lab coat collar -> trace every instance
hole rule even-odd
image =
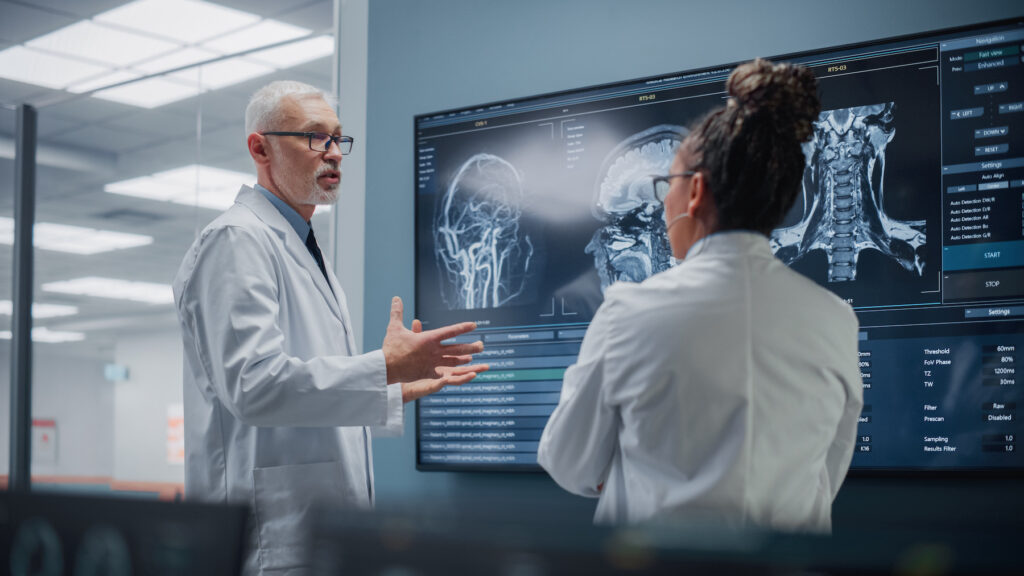
[[[304,267],[338,319],[344,323],[348,321],[343,313],[339,299],[321,272],[319,267],[306,246],[304,238],[299,238],[298,234],[292,226],[276,207],[258,191],[248,186],[242,185],[234,203],[247,207],[263,222],[275,231],[284,242],[286,248]],[[328,274],[340,293],[340,288],[331,268],[327,267]]]
[[[693,244],[687,253],[686,260],[707,255],[718,255],[744,253],[771,257],[772,253],[768,239],[765,235],[755,232],[744,230],[730,230],[712,233]]]

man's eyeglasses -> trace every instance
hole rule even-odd
[[[330,148],[331,143],[337,144],[341,154],[346,155],[351,152],[354,140],[351,136],[335,136],[327,133],[315,132],[269,131],[271,132],[261,132],[260,135],[289,136],[307,137],[310,150],[322,153],[327,152]]]
[[[662,176],[655,175],[651,175],[651,180],[655,198],[660,202],[664,202],[668,194],[671,187],[671,179],[679,177],[690,177],[695,175],[697,171],[684,171],[684,172]]]

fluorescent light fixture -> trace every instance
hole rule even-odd
[[[66,90],[73,93],[81,93],[90,91],[95,89],[113,85],[122,82],[140,77],[140,74],[123,70],[119,70],[112,73],[107,74],[67,87]]]
[[[127,300],[153,304],[168,304],[173,303],[173,293],[170,285],[96,277],[84,277],[71,280],[46,283],[42,285],[42,290],[48,292],[105,298],[119,300]]]
[[[102,230],[61,224],[36,222],[34,226],[33,233],[34,246],[40,249],[87,255],[153,244],[153,237],[142,235]],[[0,216],[0,244],[14,245],[14,219]]]
[[[85,334],[80,332],[58,331],[52,331],[44,327],[34,327],[31,332],[33,342],[53,343],[57,343],[81,341],[85,339]],[[0,331],[0,339],[9,340],[12,338],[12,331]]]
[[[0,77],[49,88],[60,89],[88,78],[110,71],[109,68],[72,59],[45,53],[19,46],[14,46],[0,52]]]
[[[170,77],[158,77],[108,89],[101,88],[201,62],[303,37],[311,32],[307,29],[201,0],[137,0],[0,52],[0,77],[55,89],[66,89],[74,94],[95,91],[94,97],[145,108],[153,108],[194,96],[203,91],[218,89],[331,54],[335,45],[330,36],[324,36],[258,52],[259,58],[234,58],[175,73]]]
[[[218,57],[220,54],[199,48],[187,47],[176,51],[167,55],[133,65],[132,68],[146,75],[153,74],[168,70],[186,66]]]
[[[113,193],[158,201],[185,203],[182,199],[186,196],[193,194],[191,188],[186,190],[182,186],[169,183],[151,176],[146,176],[115,182],[105,185],[104,190],[109,193]]]
[[[200,165],[190,165],[157,173],[149,176],[111,183],[103,188],[107,192],[181,204],[219,210],[224,210],[232,205],[241,185],[253,181],[254,177],[250,174]]]
[[[113,67],[128,65],[179,48],[178,44],[106,26],[102,26],[88,20],[83,20],[27,42],[25,46],[79,59],[84,59]]]
[[[233,54],[268,45],[308,35],[311,31],[307,29],[272,20],[265,20],[257,24],[203,43],[202,47],[217,51],[223,54]]]
[[[201,84],[203,91],[213,90],[224,87],[273,72],[276,70],[268,65],[248,61],[241,58],[233,58],[185,70],[173,74],[170,76],[192,85]]]
[[[290,44],[253,53],[246,57],[249,59],[267,63],[277,68],[287,68],[333,54],[334,42],[330,36],[321,36]]]
[[[145,176],[108,184],[103,188],[106,192],[159,201],[171,202],[188,206],[195,206],[222,211],[228,208],[233,204],[241,185],[255,181],[252,174],[193,164]],[[316,210],[317,214],[331,211],[331,205],[319,205]]]
[[[197,95],[199,91],[198,86],[193,86],[161,77],[157,77],[93,93],[93,96],[99,98],[151,109],[168,103]]]
[[[93,18],[97,22],[114,24],[175,40],[184,44],[193,44],[252,24],[260,20],[259,16],[208,2],[193,0],[137,0],[98,15]]]
[[[38,319],[75,315],[79,312],[78,307],[67,305],[32,303],[32,317]],[[13,313],[13,302],[10,300],[0,300],[0,315],[11,316]]]

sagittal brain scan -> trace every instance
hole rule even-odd
[[[828,260],[828,282],[843,282],[856,280],[858,253],[869,249],[876,250],[894,260],[909,272],[921,276],[924,270],[925,220],[903,221],[889,217],[884,210],[884,188],[886,164],[886,148],[896,135],[895,104],[890,103],[823,111],[814,125],[813,137],[803,147],[806,163],[803,191],[803,217],[798,224],[775,230],[771,235],[771,250],[788,265],[816,250],[824,250]]]
[[[629,136],[613,149],[606,157],[597,178],[593,215],[605,224],[595,232],[584,252],[591,254],[601,282],[602,291],[616,281],[639,282],[670,266],[671,249],[668,243],[663,216],[664,209],[654,196],[650,176],[667,174],[676,150],[688,131],[677,125],[661,124]]]
[[[519,231],[524,191],[520,172],[509,162],[496,155],[481,153],[468,158],[458,169],[444,193],[439,198],[433,230],[436,262],[439,269],[442,295],[449,309],[499,308],[515,301],[524,292],[534,250],[530,237]]]

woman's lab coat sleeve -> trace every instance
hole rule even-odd
[[[284,275],[266,245],[268,240],[243,227],[226,226],[210,230],[196,249],[193,271],[183,285],[177,303],[184,330],[188,331],[209,385],[219,401],[239,420],[252,426],[357,426],[386,424],[389,416],[389,397],[383,353],[378,351],[357,356],[335,355],[300,358],[285,352],[285,338],[297,338],[294,334],[286,335],[279,324],[279,277]],[[335,321],[316,317],[288,318],[292,331],[302,331],[305,341],[315,340],[335,327],[319,323]],[[287,283],[290,279],[282,276],[280,282]]]
[[[577,362],[566,371],[559,401],[543,432],[538,451],[538,461],[559,485],[568,491],[583,496],[600,497],[601,486],[607,478],[617,442],[618,414],[606,401],[606,361],[613,322],[614,302],[606,300],[596,314],[586,333]]]

